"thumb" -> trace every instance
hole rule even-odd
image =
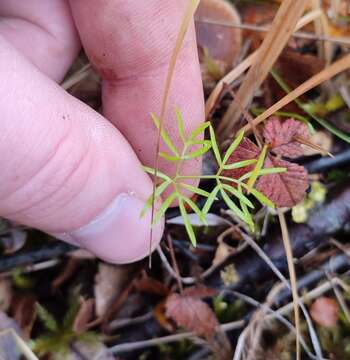
[[[141,211],[147,198],[152,192],[152,184],[150,179],[142,170],[139,160],[123,137],[110,123],[97,113],[69,95],[53,82],[44,76],[8,43],[0,37],[0,105],[2,112],[0,140],[0,161],[1,165],[0,188],[0,216],[34,227],[55,235],[62,239],[86,248],[105,260],[116,263],[124,263],[140,259],[148,254],[150,231],[150,210],[144,217],[140,218]],[[162,232],[162,223],[153,230],[153,247],[159,242]]]

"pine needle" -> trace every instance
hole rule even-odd
[[[153,182],[152,203],[151,224],[153,224],[154,212],[154,205],[156,186],[157,173],[159,165],[159,155],[161,134],[163,127],[165,113],[167,106],[170,92],[171,84],[177,60],[179,54],[186,34],[188,28],[193,17],[194,13],[197,8],[199,4],[200,0],[190,0],[187,6],[177,37],[176,41],[170,60],[166,78],[163,96],[162,100],[161,111],[159,119],[159,126],[157,138],[155,159],[154,166],[155,172]],[[152,235],[153,237],[152,225],[151,227],[150,233],[149,254],[149,267],[151,267]]]
[[[224,88],[225,84],[230,84],[246,71],[251,65],[255,62],[258,55],[259,49],[257,49],[243,61],[239,64],[221,79],[217,84],[214,89],[211,93],[206,102],[205,107],[205,114],[207,119],[213,110],[218,99]],[[294,31],[297,31],[309,23],[315,20],[321,15],[321,11],[315,10],[310,12],[305,15],[300,19],[295,27]]]
[[[283,241],[287,259],[288,266],[288,270],[290,275],[290,280],[292,292],[294,312],[296,333],[296,355],[297,355],[296,359],[300,360],[300,317],[298,304],[299,300],[298,292],[297,287],[297,281],[293,259],[292,249],[291,247],[288,230],[284,214],[279,208],[277,211],[280,223]]]
[[[255,92],[265,79],[273,65],[289,40],[299,19],[302,15],[309,1],[310,0],[284,0],[280,6],[272,24],[270,31],[266,36],[258,50],[258,55],[246,76],[237,93],[237,97],[242,100],[243,108],[248,105],[253,97]],[[229,138],[234,127],[241,113],[237,101],[234,100],[230,105],[221,122],[218,128],[219,134],[222,138]]]
[[[350,54],[343,57],[335,62],[331,65],[309,79],[285,96],[261,114],[255,118],[253,122],[255,126],[256,126],[267,118],[272,115],[279,110],[311,89],[319,85],[325,81],[346,70],[350,68]],[[251,129],[250,124],[246,124],[242,129],[246,132]]]

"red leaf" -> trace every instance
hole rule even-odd
[[[263,134],[266,141],[270,146],[270,149],[275,153],[279,155],[288,157],[292,158],[297,157],[303,154],[303,150],[300,144],[295,139],[296,136],[307,138],[309,134],[307,126],[303,123],[292,118],[282,121],[277,117],[271,117],[267,122],[264,128]]]
[[[141,276],[134,281],[134,285],[135,289],[141,292],[146,293],[153,294],[161,296],[165,296],[168,295],[169,291],[167,287],[161,282],[160,281],[150,277],[145,273],[147,272],[142,272]]]
[[[292,207],[303,199],[306,190],[308,186],[307,175],[305,168],[296,164],[280,159],[268,154],[263,168],[279,167],[283,167],[288,170],[283,173],[265,175],[259,177],[256,186],[257,190],[261,192],[279,207]],[[281,124],[278,119],[272,118],[269,122],[269,126],[265,127],[264,135],[266,139],[270,141],[271,145],[276,153],[282,153],[289,156],[298,152],[297,147],[301,149],[300,144],[297,144],[292,140],[293,136],[305,136],[304,131],[303,124],[292,119],[287,120],[286,125]],[[240,144],[230,157],[227,163],[229,164],[250,159],[258,159],[261,150],[248,138],[244,138]],[[223,175],[231,178],[238,179],[245,174],[253,170],[255,165],[250,165],[245,167],[231,170],[224,170]],[[281,134],[283,132],[284,132],[289,134]]]
[[[199,336],[202,336],[208,339],[213,337],[216,331],[216,328],[219,324],[215,315],[211,308],[203,301],[189,296],[182,296],[178,294],[172,294],[167,298],[165,306],[166,308],[166,316],[174,320],[178,326],[193,332]]]
[[[266,159],[264,168],[279,167],[287,168],[287,172],[281,173],[264,175],[259,178],[256,185],[257,190],[261,192],[271,200],[278,207],[292,207],[302,200],[304,198],[305,192],[308,187],[307,173],[304,167],[269,155]]]
[[[310,311],[311,316],[314,321],[319,325],[326,327],[334,327],[338,321],[339,311],[339,307],[337,303],[334,299],[326,297],[319,297],[312,305]]]
[[[243,138],[240,144],[231,155],[228,160],[226,164],[231,164],[246,160],[254,159],[258,158],[260,151],[258,147],[252,141],[247,138]],[[234,179],[238,179],[248,172],[253,171],[255,164],[236,169],[230,170],[226,170],[223,172],[223,176],[230,177]]]

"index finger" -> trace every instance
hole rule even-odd
[[[84,47],[91,61],[103,78],[103,113],[126,137],[143,163],[153,167],[157,137],[157,131],[150,117],[151,112],[160,113],[161,104],[169,61],[186,7],[187,0],[151,0],[144,2],[137,0],[71,0],[72,11]],[[175,106],[181,109],[185,122],[185,132],[189,132],[198,126],[204,119],[204,106],[202,85],[193,23],[187,33],[175,70],[168,106],[165,117],[164,125],[176,146],[181,149],[181,140],[178,133],[174,110]],[[199,173],[201,164],[199,160],[185,161],[182,171],[183,175]],[[173,174],[176,165],[160,159],[160,169],[168,174]]]

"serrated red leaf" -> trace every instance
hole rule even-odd
[[[283,173],[270,174],[262,176],[257,180],[256,189],[261,192],[271,200],[278,207],[292,207],[298,203],[304,198],[308,185],[307,172],[304,167],[269,155],[266,159],[265,162],[264,168],[281,167],[288,169]]]
[[[206,303],[199,299],[188,296],[182,296],[176,293],[171,295],[167,298],[165,306],[166,308],[166,316],[175,321],[178,326],[193,332],[197,335],[209,339],[213,337],[219,324],[217,319],[213,311]]]
[[[226,164],[233,164],[241,161],[253,159],[257,159],[259,155],[260,151],[257,145],[254,144],[251,140],[247,138],[243,138],[243,139],[239,145],[231,155],[228,160]],[[223,176],[230,177],[234,179],[238,179],[247,173],[253,170],[255,165],[250,165],[248,166],[231,170],[226,170],[222,172]]]
[[[274,153],[279,155],[288,157],[293,158],[303,155],[303,150],[300,143],[295,140],[296,136],[306,138],[309,136],[309,132],[307,126],[303,123],[292,118],[282,121],[277,117],[271,117],[267,122],[264,128],[263,135],[270,148]]]

